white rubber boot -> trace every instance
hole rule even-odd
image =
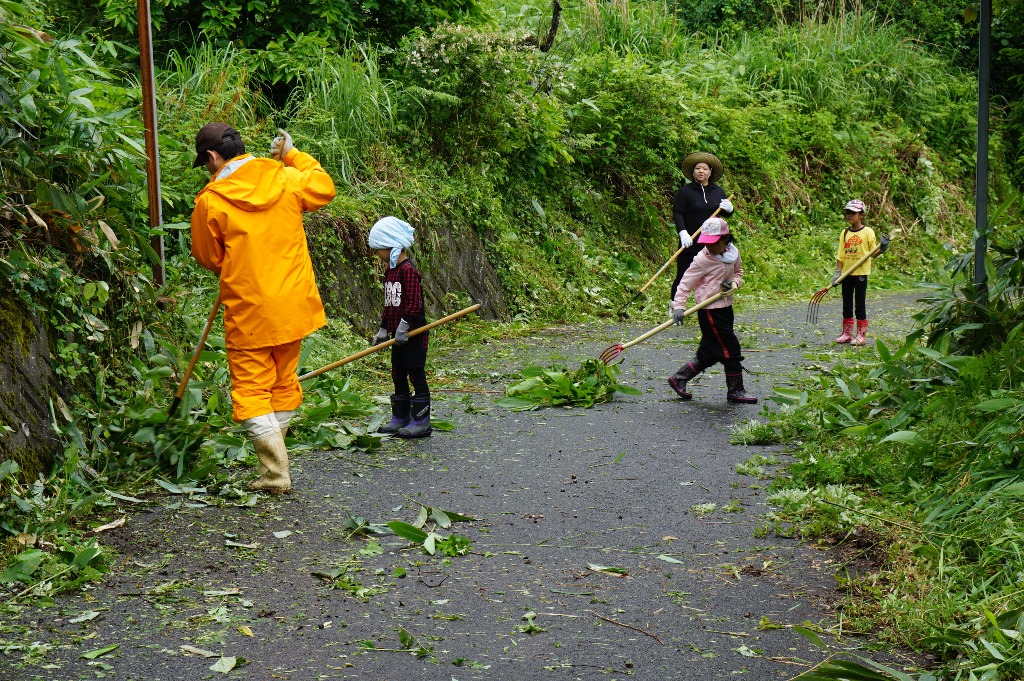
[[[280,425],[274,413],[246,419],[243,423],[253,443],[259,462],[259,479],[249,484],[248,489],[255,491],[263,491],[271,493],[283,493],[291,491],[292,486],[289,471],[288,455]]]

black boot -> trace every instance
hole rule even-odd
[[[681,367],[678,371],[668,378],[668,382],[681,399],[686,400],[692,399],[692,394],[686,391],[686,386],[687,382],[699,374],[704,369],[697,360],[693,360]]]
[[[413,397],[411,401],[411,419],[408,425],[395,432],[395,435],[400,438],[420,438],[430,436],[432,429],[430,421],[430,397]]]
[[[395,433],[400,429],[408,425],[410,421],[410,395],[391,395],[392,418],[390,422],[378,428],[377,432],[385,434],[391,434]]]
[[[758,398],[745,392],[742,373],[726,374],[727,392],[727,401],[732,403],[755,404],[758,402]]]

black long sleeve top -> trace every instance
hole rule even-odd
[[[719,207],[722,200],[727,198],[725,191],[717,185],[710,183],[705,187],[696,182],[690,182],[681,186],[675,195],[673,207],[673,218],[677,233],[685,228],[688,233],[692,235]],[[732,215],[732,211],[727,212],[723,210],[718,213],[720,217],[727,218]]]

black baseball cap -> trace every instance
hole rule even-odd
[[[215,149],[226,141],[241,139],[237,130],[227,124],[219,122],[212,122],[203,126],[197,134],[195,145],[197,157],[193,164],[193,168],[202,167],[206,163],[208,151]]]

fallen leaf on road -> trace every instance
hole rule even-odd
[[[123,526],[126,521],[126,516],[118,519],[95,528],[91,531],[94,533],[99,533],[108,530]]]
[[[120,644],[114,644],[107,646],[84,653],[79,657],[91,660],[107,654],[115,650],[120,647]]]
[[[222,656],[219,660],[212,665],[209,669],[214,672],[227,673],[236,667],[239,658],[234,657]]]
[[[587,566],[590,570],[607,574],[621,578],[629,575],[628,569],[612,566],[604,566],[591,563],[588,563]]]

